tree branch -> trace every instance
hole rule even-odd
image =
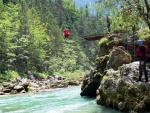
[[[149,7],[148,0],[144,0],[146,7],[148,13],[149,11]]]

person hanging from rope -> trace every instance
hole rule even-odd
[[[66,26],[65,30],[63,32],[63,36],[66,38],[70,36],[70,33],[68,27]]]
[[[129,8],[127,11],[128,14],[132,13],[132,8]]]
[[[137,49],[137,55],[139,59],[140,63],[139,61],[139,80],[138,78],[137,82],[141,81],[143,71],[144,71],[145,77],[145,82],[148,82],[148,77],[146,67],[146,63],[148,58],[149,50],[147,46],[143,45],[143,40],[139,40],[136,42],[140,45],[139,46]]]

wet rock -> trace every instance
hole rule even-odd
[[[68,84],[69,85],[73,86],[74,84],[75,86],[80,84],[80,82],[76,80],[70,80]]]
[[[93,69],[89,74],[85,75],[81,89],[82,90],[81,92],[81,96],[92,96],[96,95],[96,91],[98,88],[101,82],[101,81],[106,73],[111,73],[109,74],[109,78],[111,77],[113,79],[117,79],[119,75],[120,77],[120,72],[118,71],[114,71],[115,70],[116,70],[121,66],[124,64],[130,63],[131,62],[131,58],[130,54],[125,51],[124,47],[120,46],[115,48],[114,48],[110,54],[108,55],[106,55],[102,57],[97,58],[95,61],[95,65],[96,65]],[[111,86],[113,81],[108,81],[107,85],[108,84],[110,83]],[[107,71],[108,69],[109,71],[109,72]],[[113,70],[112,72],[111,69]]]
[[[81,91],[80,95],[83,96],[96,96],[96,91],[98,88],[100,84],[100,82],[102,78],[103,77],[99,74],[96,74],[96,76],[93,76],[93,72],[91,72],[91,73],[86,75],[83,81],[82,88],[81,86]]]
[[[68,87],[64,84],[60,84],[56,87],[59,88],[63,88]]]
[[[0,92],[0,95],[5,95],[5,93],[4,92]]]
[[[6,93],[10,93],[12,89],[8,88],[9,87],[4,87],[2,90],[2,92]]]
[[[96,91],[98,88],[102,79],[103,79],[103,74],[106,68],[108,59],[109,59],[109,56],[107,55],[103,57],[101,57],[96,59],[95,62],[96,66],[90,71],[90,73],[85,75],[84,78],[83,83],[82,81],[81,91],[80,95],[83,96],[96,96]]]
[[[28,90],[30,92],[37,92],[41,90],[42,89],[38,88],[30,87],[29,85]]]
[[[0,93],[2,91],[3,87],[4,86],[0,86]]]
[[[24,87],[22,86],[18,86],[20,85],[16,86],[14,88],[12,88],[18,92],[22,91],[23,89],[24,91]]]
[[[11,90],[11,94],[17,94],[19,92],[16,90]]]
[[[19,93],[27,93],[25,92],[27,91],[23,90]]]

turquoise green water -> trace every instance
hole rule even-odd
[[[94,98],[81,97],[80,94],[80,86],[74,86],[76,87],[71,87],[63,89],[58,89],[50,91],[45,91],[34,93],[17,95],[1,96],[0,97],[0,113],[119,113],[119,112],[112,109],[107,108],[96,104],[96,102]]]

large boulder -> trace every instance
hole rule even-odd
[[[9,87],[4,87],[2,90],[2,92],[6,93],[10,93],[12,89],[8,88]]]
[[[110,57],[107,63],[107,68],[110,69],[108,68],[113,68],[115,70],[119,69],[117,68],[123,65],[124,64],[130,63],[131,61],[131,55],[127,52],[123,46],[119,46],[115,48],[114,48],[109,55],[110,55]]]
[[[15,84],[7,82],[5,82],[3,83],[2,92],[6,93],[10,93],[13,88],[14,88]]]
[[[96,70],[94,71],[99,72],[103,74],[107,66],[107,63],[109,59],[109,55],[104,55],[106,56],[96,58],[95,63],[96,67],[95,68]]]
[[[98,88],[100,84],[101,79],[103,78],[101,74],[99,72],[98,74],[96,70],[91,70],[91,72],[90,73],[85,75],[84,78],[81,89],[81,91],[80,95],[83,96],[96,96],[96,91]]]
[[[114,48],[110,54],[108,55],[106,55],[102,57],[98,57],[95,61],[95,66],[96,64],[95,68],[93,68],[89,74],[85,75],[81,89],[81,96],[96,96],[96,91],[98,88],[101,82],[101,81],[106,73],[106,70],[109,69],[113,68],[113,69],[117,70],[118,68],[119,67],[123,65],[124,64],[131,62],[131,58],[130,54],[125,51],[124,47],[120,46],[115,48]]]
[[[22,91],[23,89],[24,91],[24,87],[19,85],[15,86],[14,88],[12,88],[18,92]]]
[[[143,112],[148,111],[150,110],[149,105],[150,107],[150,84],[148,83],[140,82],[136,82],[136,81],[138,78],[138,72],[139,74],[138,68],[139,62],[135,62],[128,64],[124,64],[120,69],[120,70],[115,71],[112,69],[107,70],[106,76],[107,74],[107,79],[103,79],[97,91],[97,104],[98,104],[110,107],[117,109],[121,111],[130,112]],[[150,71],[148,68],[148,73],[150,73]],[[143,79],[145,79],[144,76],[143,74]]]

